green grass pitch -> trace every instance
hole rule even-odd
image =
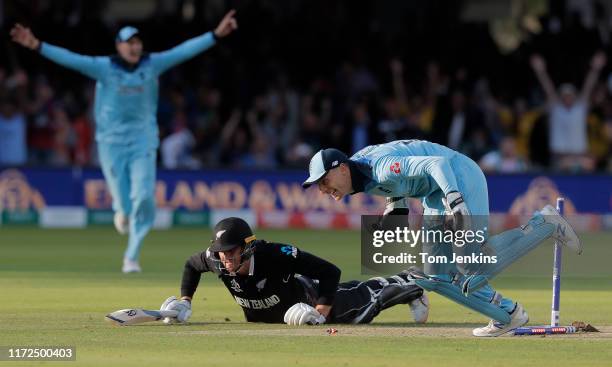
[[[189,255],[207,246],[210,235],[209,230],[179,229],[152,232],[146,241],[141,262],[145,273],[125,276],[119,272],[125,240],[109,228],[97,228],[82,230],[48,230],[26,227],[2,227],[0,231],[0,346],[73,345],[77,348],[77,362],[52,362],[51,365],[84,366],[147,366],[170,365],[209,366],[454,366],[532,366],[537,365],[572,366],[609,366],[612,362],[612,278],[612,233],[582,234],[585,250],[581,257],[565,251],[562,282],[561,315],[563,324],[580,319],[603,329],[601,333],[548,337],[503,337],[492,339],[478,339],[470,336],[470,329],[488,322],[485,318],[435,295],[431,295],[432,306],[429,323],[424,326],[413,325],[407,307],[399,306],[383,312],[373,324],[356,326],[337,325],[338,335],[328,336],[325,327],[294,327],[245,323],[240,309],[214,276],[205,275],[193,302],[194,313],[190,324],[166,326],[159,322],[130,327],[115,327],[103,321],[104,314],[118,309],[133,307],[156,309],[167,296],[178,295],[182,266]],[[523,303],[530,315],[532,324],[549,323],[551,290],[552,246],[547,242],[494,281],[496,288],[508,296]],[[343,270],[342,280],[367,278],[359,273],[359,233],[352,231],[277,231],[258,231],[258,238],[291,243],[334,262]],[[26,366],[36,362],[0,362],[0,367],[7,365]]]

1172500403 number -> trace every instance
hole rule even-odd
[[[0,361],[23,360],[72,360],[72,361],[76,360],[76,348],[73,346],[4,346],[0,348]]]

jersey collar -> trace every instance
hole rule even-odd
[[[354,191],[350,194],[352,195],[356,193],[363,192],[367,184],[372,181],[371,174],[371,168],[368,164],[351,160],[347,161],[350,171],[352,186]]]
[[[136,70],[142,63],[143,61],[149,57],[149,53],[143,53],[137,64],[131,64],[125,61],[121,56],[117,55],[112,55],[111,57],[111,61],[118,66],[124,70],[128,72],[132,72]]]

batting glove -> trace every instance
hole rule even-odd
[[[454,191],[448,193],[445,198],[442,199],[447,212],[449,214],[452,216],[452,228],[455,230],[466,230],[471,228],[470,212],[460,192]]]
[[[163,323],[170,323],[174,321],[181,322],[186,322],[191,317],[192,313],[191,306],[191,302],[185,299],[179,301],[175,296],[171,296],[163,303],[160,309],[163,310],[173,310],[178,311],[178,315],[174,318],[165,318]]]
[[[291,307],[287,310],[284,316],[284,322],[289,325],[316,325],[325,323],[326,318],[322,315],[313,307],[307,304],[303,303],[296,303]]]
[[[171,303],[171,302],[179,300],[174,296],[170,296],[164,301],[160,307],[160,310],[167,310],[168,305]]]

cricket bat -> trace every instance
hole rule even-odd
[[[133,309],[123,309],[110,313],[105,316],[105,319],[113,324],[122,326],[162,320],[166,317],[175,317],[178,315],[178,311],[174,310],[155,310]]]

